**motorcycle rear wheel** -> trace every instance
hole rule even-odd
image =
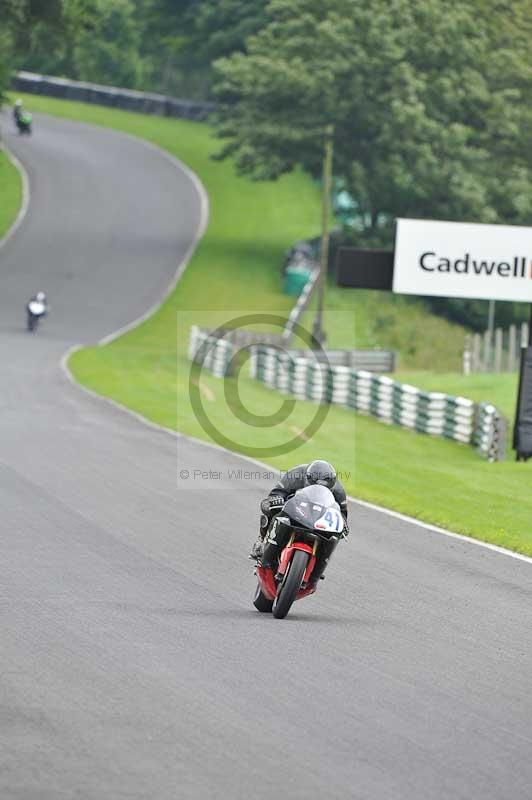
[[[291,607],[301,586],[302,581],[308,564],[309,554],[301,550],[296,550],[293,555],[281,584],[279,588],[277,596],[273,603],[272,611],[275,618],[280,619],[285,618]]]
[[[258,582],[253,601],[254,606],[259,612],[268,613],[272,611],[273,601],[268,599],[262,592],[260,582]]]

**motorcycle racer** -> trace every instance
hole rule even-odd
[[[263,566],[270,566],[275,563],[285,543],[277,540],[274,522],[276,517],[282,509],[286,501],[300,489],[312,485],[321,485],[330,489],[340,508],[344,522],[344,537],[348,535],[347,516],[348,516],[346,492],[342,484],[337,477],[336,471],[330,463],[321,460],[317,460],[310,463],[298,465],[285,473],[281,480],[277,482],[266,498],[261,501],[261,511],[259,536],[252,549],[250,556]],[[328,558],[325,552],[323,560],[322,572],[326,565]]]
[[[16,124],[18,125],[19,120],[21,116],[23,113],[23,108],[22,101],[21,99],[17,99],[14,105],[13,110],[13,117]]]
[[[49,309],[47,298],[44,292],[40,291],[31,297],[26,306],[27,318],[27,324],[28,330],[32,331],[35,330],[38,320],[47,316]]]

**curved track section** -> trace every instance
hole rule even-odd
[[[191,180],[156,152],[113,132],[37,117],[33,139],[9,141],[31,175],[32,201],[28,218],[0,254],[0,796],[6,800],[232,798],[360,798],[366,800],[529,799],[532,793],[531,565],[353,506],[354,535],[338,554],[318,595],[297,605],[284,623],[254,612],[250,603],[254,584],[246,554],[253,534],[258,501],[269,482],[240,483],[227,475],[244,464],[238,457],[155,431],[69,385],[57,365],[62,353],[73,343],[96,340],[143,313],[162,294],[199,226],[200,202]],[[34,338],[22,330],[25,298],[42,286],[51,296],[54,313]],[[176,490],[176,441],[189,468],[220,470],[220,481],[191,482],[187,494]]]

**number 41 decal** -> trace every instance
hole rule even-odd
[[[329,531],[341,532],[344,526],[341,514],[336,509],[328,509],[322,517],[316,522],[314,528]]]

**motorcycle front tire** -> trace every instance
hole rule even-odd
[[[310,555],[306,552],[301,550],[296,550],[293,555],[281,584],[279,588],[277,596],[273,603],[272,611],[275,618],[281,619],[286,617],[293,603],[300,588],[308,563]]]

